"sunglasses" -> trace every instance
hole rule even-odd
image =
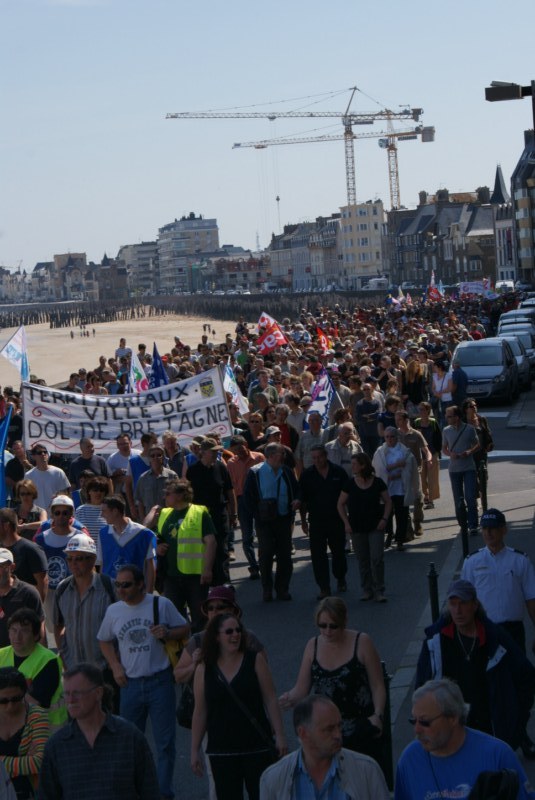
[[[149,456],[150,458],[154,458],[163,459],[164,457],[165,456],[161,453],[150,453]]]
[[[318,627],[323,630],[326,629],[333,630],[337,630],[341,627],[337,624],[333,623],[318,623]]]
[[[130,588],[134,585],[134,581],[114,581],[114,584],[117,589],[126,589]]]
[[[206,606],[206,610],[209,612],[216,611],[224,611],[229,608],[232,607],[228,604],[210,604]]]
[[[24,698],[24,695],[18,695],[12,697],[0,698],[0,705],[6,705],[12,703],[17,703],[21,702]]]
[[[71,517],[73,514],[73,512],[69,510],[65,511],[54,511],[53,514],[55,516],[60,516]]]
[[[242,633],[242,629],[241,627],[238,627],[234,628],[227,628],[222,631],[226,635],[231,635],[235,633],[240,634]]]
[[[33,454],[36,455],[48,455],[48,451],[44,450],[40,451],[33,451]]]
[[[409,717],[408,720],[409,723],[414,726],[414,725],[419,724],[421,727],[428,728],[432,725],[432,723],[444,715],[443,712],[435,717],[430,719],[423,719],[415,717]]]

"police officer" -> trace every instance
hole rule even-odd
[[[525,606],[531,619],[535,625],[535,568],[526,554],[505,545],[505,538],[507,531],[507,523],[504,514],[497,509],[491,508],[483,513],[480,524],[485,547],[467,557],[463,565],[461,577],[474,585],[478,596],[489,618],[507,631],[525,652],[525,631],[523,621]],[[525,733],[521,746],[525,757],[535,759],[535,745]]]

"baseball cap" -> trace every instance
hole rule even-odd
[[[6,563],[4,562],[14,563],[14,557],[12,553],[9,549],[5,548],[0,548],[0,563]]]
[[[241,610],[235,599],[235,591],[233,585],[221,585],[221,586],[210,587],[206,600],[201,605],[201,610],[203,614],[207,615],[207,607],[208,603],[218,600],[234,608],[241,617]]]
[[[502,512],[494,508],[488,509],[482,514],[480,524],[481,528],[489,528],[500,527],[506,525],[506,518]]]
[[[268,436],[273,435],[271,434],[281,433],[280,428],[277,426],[273,425],[268,427],[265,432],[265,435]]]
[[[209,451],[218,451],[224,448],[218,444],[216,440],[210,437],[206,437],[200,445],[200,449],[204,452]]]
[[[52,508],[59,505],[70,506],[74,511],[74,504],[72,500],[69,496],[65,495],[59,495],[52,499],[50,506]]]
[[[472,583],[466,580],[459,579],[451,583],[448,589],[447,595],[447,599],[454,597],[456,597],[463,601],[477,600],[476,590]]]
[[[77,552],[90,554],[96,556],[97,552],[96,549],[96,545],[93,539],[85,533],[78,533],[73,536],[65,547],[64,552],[69,553],[73,553]]]

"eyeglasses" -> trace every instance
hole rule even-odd
[[[408,720],[409,723],[414,726],[414,725],[419,724],[421,727],[428,728],[432,725],[432,723],[445,715],[442,713],[431,719],[425,719],[414,717],[409,717]]]
[[[78,562],[86,561],[91,559],[94,557],[91,555],[84,555],[82,556],[66,556],[66,561],[70,563],[73,562],[77,563]]]
[[[83,690],[63,690],[63,694],[65,698],[69,698],[76,699],[84,695],[88,694],[96,689],[101,688],[97,686],[92,686],[91,688]]]
[[[21,702],[24,698],[24,695],[16,695],[18,696],[0,698],[0,705],[6,705],[12,703],[17,703]]]
[[[56,516],[62,516],[69,517],[73,515],[73,512],[70,510],[62,510],[64,511],[56,510],[58,511],[53,511],[53,515]]]
[[[117,589],[126,589],[130,588],[134,585],[134,581],[114,581],[114,584]]]
[[[318,627],[323,630],[326,629],[333,630],[337,630],[341,627],[337,624],[333,623],[318,623]]]
[[[33,454],[36,455],[48,455],[48,451],[46,450],[42,450],[40,451],[33,451]]]
[[[229,604],[223,604],[219,603],[221,604],[210,604],[206,606],[206,610],[209,612],[216,611],[224,611],[231,607]]]
[[[227,628],[222,631],[226,635],[231,635],[235,633],[240,634],[242,633],[242,629],[241,627],[238,627],[234,628]]]

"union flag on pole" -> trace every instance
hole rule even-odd
[[[288,343],[287,340],[282,331],[276,322],[274,322],[267,327],[262,336],[258,338],[256,344],[258,353],[264,355],[276,349],[277,347]]]
[[[257,325],[258,329],[264,328],[268,328],[270,325],[277,324],[276,320],[272,317],[266,312],[262,312],[259,318]]]
[[[327,350],[332,348],[332,342],[325,332],[319,327],[317,327],[316,330],[317,335],[320,346],[323,352]]]

